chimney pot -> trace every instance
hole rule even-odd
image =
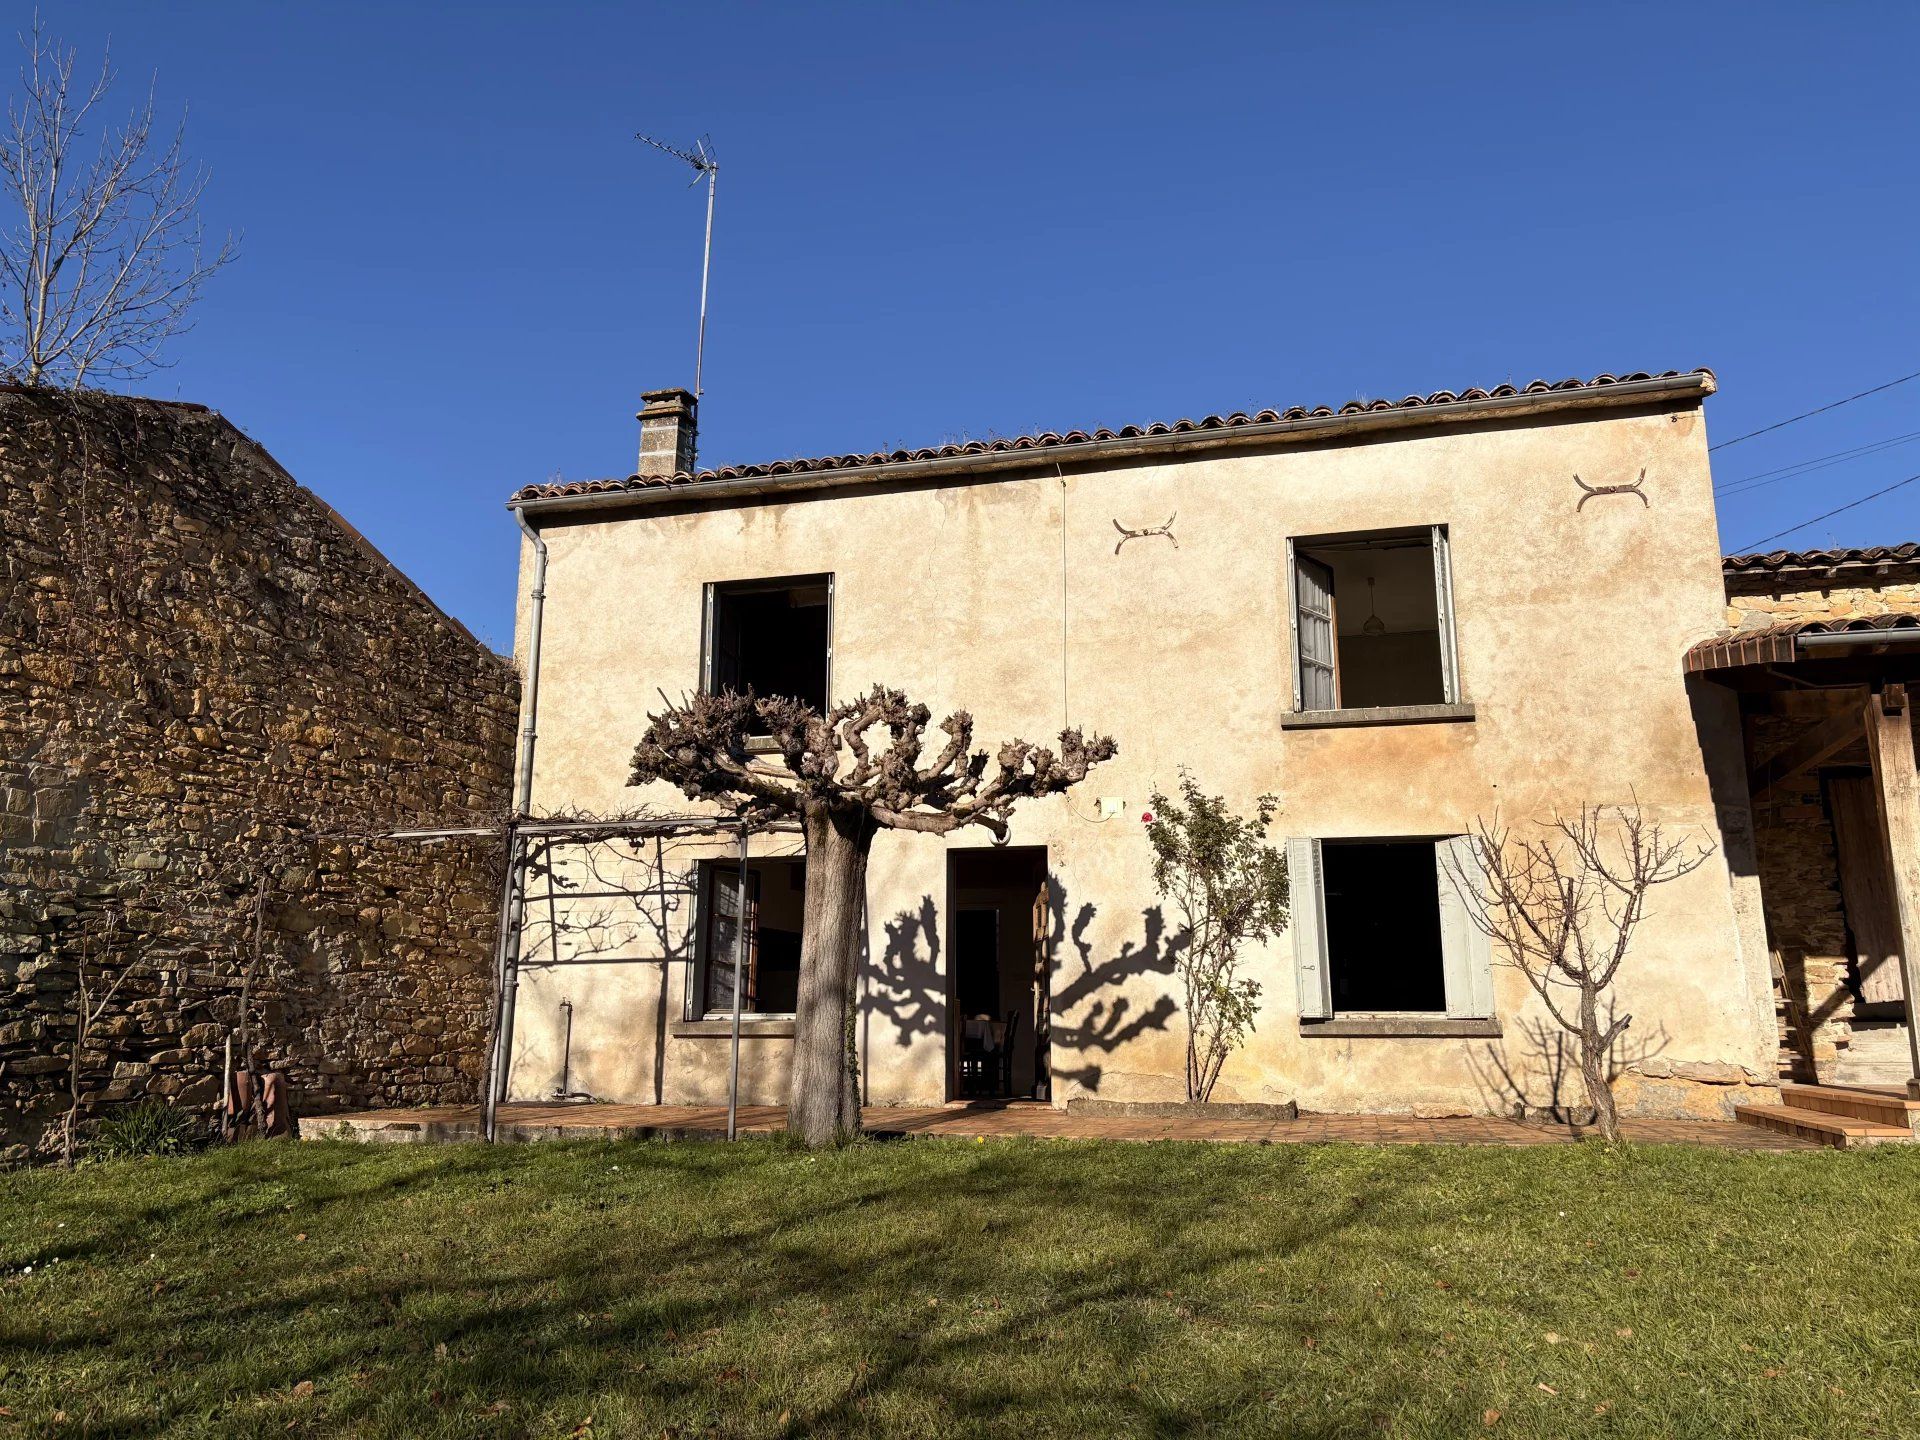
[[[666,388],[642,393],[643,407],[637,415],[640,425],[640,443],[636,476],[643,478],[664,478],[692,472],[695,459],[697,401],[692,393],[682,388]]]

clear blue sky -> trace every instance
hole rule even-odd
[[[1898,5],[1314,6],[1310,7],[533,5],[161,5],[41,1],[49,26],[93,56],[110,34],[125,85],[157,73],[162,107],[191,104],[188,147],[211,167],[210,222],[243,231],[243,251],[147,393],[203,401],[228,414],[487,640],[509,645],[515,538],[502,501],[520,483],[629,472],[639,390],[691,381],[702,213],[686,174],[630,138],[641,128],[683,142],[710,131],[723,160],[701,460],[722,463],[1547,378],[1710,365],[1721,379],[1709,426],[1719,440],[1920,368],[1920,6]],[[1727,497],[1721,538],[1733,548],[1920,471],[1920,440]],[[1715,456],[1721,483],[1920,429],[1919,380]],[[1798,546],[1920,539],[1919,484],[1787,537]]]

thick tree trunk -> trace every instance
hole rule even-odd
[[[865,813],[836,814],[817,804],[803,815],[807,847],[805,906],[788,1128],[811,1148],[826,1146],[859,1129],[858,1107],[851,1072],[849,1038],[868,857],[875,828]]]

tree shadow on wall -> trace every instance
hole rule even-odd
[[[1171,996],[1163,993],[1144,1006],[1124,993],[1129,983],[1144,975],[1171,976],[1184,941],[1167,937],[1168,925],[1158,905],[1142,910],[1142,939],[1124,941],[1116,952],[1096,960],[1088,933],[1098,912],[1092,903],[1081,903],[1069,927],[1067,894],[1057,878],[1047,877],[1044,945],[1049,962],[1047,1020],[1052,1081],[1069,1080],[1097,1092],[1105,1067],[1088,1056],[1110,1053],[1146,1032],[1170,1029],[1178,1007]],[[882,924],[886,942],[877,963],[863,955],[862,1056],[865,1067],[875,1032],[903,1049],[924,1037],[948,1038],[951,1000],[942,966],[941,916],[933,895],[923,895],[915,908],[901,910]]]
[[[1087,935],[1098,912],[1092,903],[1081,903],[1069,927],[1067,894],[1056,878],[1047,877],[1048,950],[1052,960],[1050,987],[1051,1033],[1055,1080],[1071,1080],[1089,1092],[1097,1092],[1106,1068],[1091,1056],[1111,1053],[1145,1033],[1169,1029],[1178,1008],[1172,996],[1162,992],[1144,1007],[1124,992],[1130,983],[1143,975],[1172,976],[1184,939],[1168,940],[1166,919],[1158,904],[1142,910],[1143,939],[1137,944],[1129,938],[1114,954],[1096,960]]]
[[[899,911],[883,925],[887,941],[877,966],[865,955],[861,966],[867,977],[863,1010],[863,1054],[870,1037],[875,1016],[889,1022],[894,1045],[907,1049],[917,1037],[943,1034],[948,1019],[945,981],[940,968],[942,946],[938,907],[932,895],[923,895],[915,909]]]
[[[1485,1047],[1484,1058],[1468,1057],[1475,1082],[1490,1113],[1504,1113],[1521,1120],[1546,1120],[1576,1126],[1591,1124],[1595,1116],[1581,1080],[1578,1037],[1542,1016],[1514,1021],[1512,1038]],[[1610,1087],[1627,1070],[1643,1065],[1665,1051],[1670,1040],[1663,1025],[1639,1039],[1631,1028],[1618,1036],[1609,1049],[1605,1076]],[[1617,1011],[1615,1001],[1606,1001],[1600,1024],[1609,1027]]]

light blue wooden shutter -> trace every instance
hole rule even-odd
[[[1296,836],[1286,842],[1290,906],[1289,928],[1292,935],[1302,1019],[1325,1019],[1333,1015],[1323,892],[1320,840]]]
[[[1435,843],[1446,1010],[1448,1017],[1481,1019],[1493,1016],[1490,939],[1472,918],[1471,910],[1477,903],[1473,893],[1461,885],[1456,875],[1475,876],[1478,865],[1475,836],[1462,835]]]

